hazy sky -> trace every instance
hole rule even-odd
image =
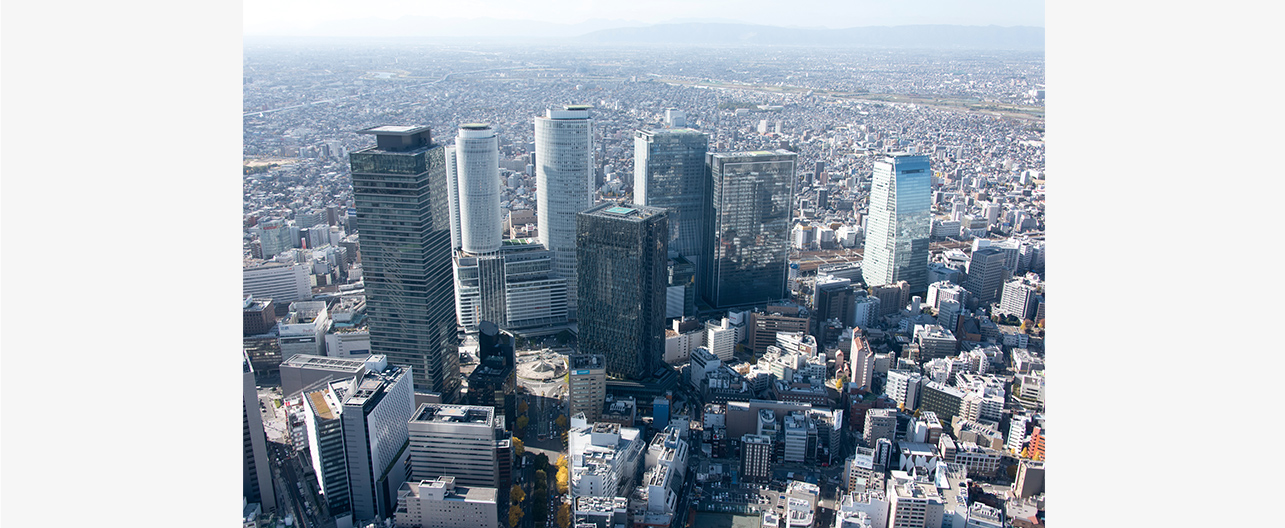
[[[680,19],[717,19],[721,21],[804,27],[840,28],[877,25],[933,24],[1044,26],[1044,0],[794,0],[786,2],[775,0],[501,0],[450,1],[428,0],[243,0],[243,18],[246,34],[253,34],[279,27],[301,29],[321,22],[372,17],[393,19],[406,15],[448,18],[478,18],[521,19],[572,24],[591,19],[627,20],[645,23],[656,23]]]

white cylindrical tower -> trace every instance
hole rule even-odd
[[[589,115],[590,105],[568,105],[559,110],[548,109],[545,116],[538,116],[534,118],[536,159],[538,232],[540,240],[554,255],[554,275],[568,280],[567,292],[569,317],[575,319],[577,302],[576,245],[576,214],[592,206],[593,169],[592,144],[592,121]]]
[[[499,251],[501,244],[500,182],[498,164],[498,141],[495,131],[487,124],[474,123],[461,125],[456,141],[456,170],[458,177],[458,199],[461,247],[464,252],[477,255],[489,254]]]

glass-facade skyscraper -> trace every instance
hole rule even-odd
[[[391,126],[370,127],[357,133],[375,135],[377,145],[351,153],[350,160],[369,323],[371,353],[387,355],[390,363],[411,366],[415,389],[440,392],[444,401],[455,401],[460,383],[451,258],[451,225],[444,146],[432,143],[429,127]]]
[[[581,301],[578,342],[581,354],[601,354],[606,357],[606,375],[633,379],[645,379],[661,364],[664,350],[666,295],[668,276],[667,244],[669,232],[666,209],[641,206],[624,206],[609,203],[598,205],[577,215],[578,289]]]
[[[909,284],[911,293],[925,293],[928,285],[927,274],[931,221],[931,170],[928,156],[893,153],[874,163],[871,193],[863,255],[862,271],[864,280],[869,287],[891,284],[904,280]]]
[[[716,309],[777,301],[787,296],[789,238],[797,154],[781,149],[773,151],[763,151],[707,154],[706,163],[711,185],[711,202],[706,211],[709,236],[698,280],[705,300]]]
[[[670,230],[669,251],[686,257],[697,265],[705,233],[703,227],[705,207],[709,205],[709,181],[705,174],[705,157],[708,146],[708,135],[692,129],[678,128],[635,132],[635,150],[634,203],[639,205],[669,208],[669,222]]]

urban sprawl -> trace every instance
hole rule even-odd
[[[726,526],[787,528],[1022,527],[1044,525],[1044,70],[1042,53],[780,48],[559,48],[383,42],[250,41],[244,47],[244,517],[246,526],[580,528]]]

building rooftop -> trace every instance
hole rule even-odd
[[[584,215],[617,219],[623,219],[640,221],[667,214],[667,209],[659,207],[639,206],[630,204],[627,206],[619,204],[606,203],[591,208],[579,213]]]
[[[495,408],[485,406],[455,405],[425,403],[420,405],[410,421],[415,422],[450,423],[469,423],[480,425],[489,426],[494,423]]]
[[[429,126],[397,125],[382,125],[364,129],[357,131],[358,134],[399,135],[404,135],[408,136],[417,134],[429,130]]]
[[[571,369],[598,369],[605,368],[605,357],[600,354],[576,354],[568,356]]]
[[[618,509],[626,509],[628,506],[628,500],[623,497],[603,497],[581,496],[575,498],[575,509],[576,513],[611,513]]]
[[[619,434],[621,428],[620,424],[609,422],[595,422],[592,427],[592,433],[602,433]]]
[[[328,370],[338,372],[355,373],[365,366],[367,359],[350,359],[304,354],[295,354],[282,363],[282,367],[306,368],[317,370]]]

